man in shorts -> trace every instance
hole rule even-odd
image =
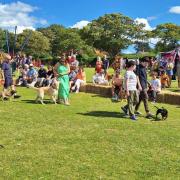
[[[5,59],[2,64],[2,79],[4,83],[4,88],[3,92],[6,94],[8,91],[9,87],[11,87],[11,94],[15,94],[16,92],[15,87],[13,83],[12,72],[10,63],[11,59],[11,56],[7,54],[6,55],[4,58]]]

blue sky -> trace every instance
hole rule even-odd
[[[39,10],[34,12],[34,15],[43,18],[47,20],[49,24],[54,23],[58,23],[62,24],[66,26],[71,26],[77,22],[82,20],[86,20],[90,21],[101,16],[106,13],[120,12],[135,19],[135,18],[139,17],[140,18],[154,17],[158,18],[153,20],[149,23],[153,26],[156,26],[157,24],[167,22],[180,23],[180,15],[176,14],[169,13],[169,9],[174,6],[180,6],[180,0],[50,0],[25,0],[21,2],[24,2],[40,8]]]
[[[176,6],[180,6],[180,0],[18,0],[23,3],[28,4],[34,7],[37,7],[37,9],[30,13],[32,16],[46,20],[48,24],[56,23],[61,24],[65,26],[71,26],[77,22],[83,20],[90,21],[101,16],[106,13],[110,13],[119,12],[129,16],[134,19],[139,18],[143,18],[154,17],[154,19],[149,22],[152,27],[156,26],[158,24],[168,22],[172,22],[180,25],[180,14],[169,13],[169,8]],[[9,4],[13,2],[18,2],[13,0],[0,0],[0,3]]]
[[[21,0],[17,1],[11,0],[0,0],[0,27],[2,28],[11,30],[17,24],[20,33],[24,29],[29,28],[34,29],[38,27],[47,26],[54,23],[63,25],[67,27],[70,27],[74,25],[77,27],[84,25],[88,22],[99,17],[107,13],[121,13],[146,24],[146,29],[151,30],[159,24],[163,23],[170,22],[180,25],[180,0]]]

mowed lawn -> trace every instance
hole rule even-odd
[[[80,93],[71,95],[71,106],[55,105],[46,101],[47,105],[34,104],[35,94],[33,90],[25,88],[19,88],[18,91],[23,98],[9,102],[0,102],[0,143],[4,148],[0,147],[0,179],[91,179],[180,179],[180,107],[176,106],[157,104],[159,107],[163,106],[169,109],[169,117],[167,121],[161,121],[157,122],[148,120],[142,117],[136,122],[130,120],[122,117],[122,113],[119,108],[126,102],[112,103],[110,99],[91,94]],[[150,104],[153,113],[157,110]],[[144,112],[142,105],[141,112]]]

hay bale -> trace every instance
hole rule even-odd
[[[100,90],[101,95],[105,96],[106,97],[111,97],[111,87],[109,86],[105,86],[101,87],[101,92]]]
[[[91,93],[91,88],[92,88],[90,84],[87,84],[86,87],[86,93]]]
[[[80,91],[83,92],[96,94],[106,97],[111,97],[111,87],[109,86],[105,86],[89,84],[87,84],[82,86],[81,85]],[[163,92],[157,95],[157,102],[162,103],[172,104],[175,105],[180,105],[180,94],[178,93],[173,93],[169,92],[165,91],[167,92]]]
[[[157,100],[157,101],[161,103],[165,103],[175,105],[180,105],[180,94],[176,93],[167,92],[163,92],[159,94],[158,93]]]
[[[177,105],[180,105],[180,95],[176,93],[165,93],[164,95],[165,103]]]
[[[162,103],[164,103],[164,95],[165,94],[161,93],[157,95],[157,102]]]
[[[101,94],[101,86],[95,86],[94,91],[95,89],[94,93],[97,94]]]
[[[80,92],[86,92],[86,85],[82,85],[80,88]]]

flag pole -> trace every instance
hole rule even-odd
[[[15,26],[15,34],[14,38],[13,51],[13,58],[15,54],[16,45],[17,39],[17,26]]]

